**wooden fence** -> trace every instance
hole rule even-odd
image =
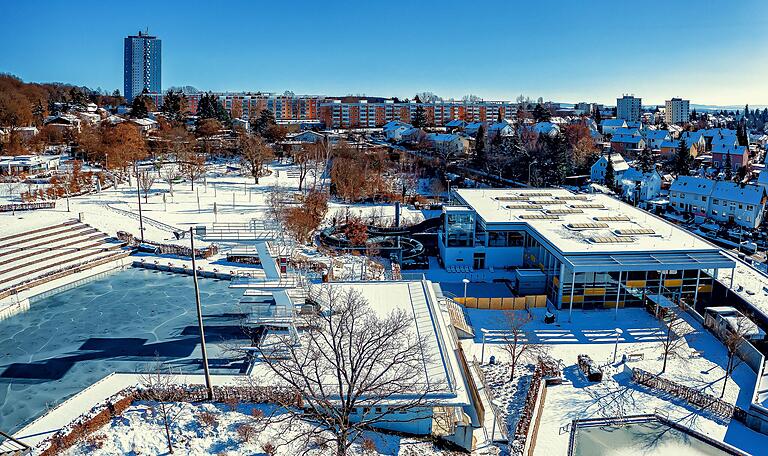
[[[712,413],[716,415],[727,419],[734,416],[734,405],[715,397],[705,393],[695,388],[685,386],[664,378],[658,376],[638,368],[632,368],[632,381],[647,387],[665,392]]]
[[[463,305],[468,308],[502,310],[523,310],[533,308],[545,308],[547,303],[546,295],[528,295],[530,296],[514,297],[482,298],[472,297],[465,298],[461,297],[453,298],[456,302]]]

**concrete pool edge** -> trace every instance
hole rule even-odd
[[[27,309],[31,302],[62,292],[126,267],[130,265],[131,260],[127,257],[122,257],[86,270],[74,273],[22,291],[15,295],[0,300],[0,320],[11,317],[17,313]]]
[[[570,432],[567,456],[573,456],[576,445],[576,436],[578,428],[586,428],[608,426],[624,426],[647,423],[656,422],[669,427],[692,437],[704,443],[720,450],[730,455],[737,456],[750,456],[749,454],[727,443],[712,438],[704,434],[682,425],[656,414],[646,414],[642,415],[631,415],[619,417],[580,419],[573,420],[570,424]]]

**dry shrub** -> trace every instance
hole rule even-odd
[[[372,439],[368,438],[365,438],[362,443],[362,448],[365,453],[376,453],[377,449],[375,443]]]
[[[233,396],[228,396],[230,397],[225,398],[223,402],[228,408],[230,411],[234,411],[238,408],[239,402],[238,398]]]
[[[251,411],[251,415],[254,419],[259,420],[263,419],[264,418],[264,414],[263,410],[254,407]]]
[[[254,426],[244,423],[239,425],[236,429],[236,431],[242,442],[246,443],[250,441],[254,438],[256,434],[256,430]]]
[[[277,450],[276,446],[269,442],[265,443],[261,446],[263,452],[269,456],[273,456],[275,455]]]
[[[106,437],[103,435],[91,435],[85,439],[85,443],[89,450],[100,449],[102,448],[105,442]]]
[[[198,420],[203,424],[208,427],[217,427],[218,423],[218,418],[214,413],[203,411],[198,416]]]

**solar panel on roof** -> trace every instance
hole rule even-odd
[[[604,223],[570,223],[566,225],[566,227],[573,230],[580,230],[595,229],[608,228],[608,224]]]
[[[626,216],[597,216],[592,218],[595,220],[598,221],[630,221],[630,218]]]
[[[536,204],[511,204],[504,206],[508,209],[517,209],[532,210],[536,210],[541,209],[544,207],[543,206]]]
[[[562,214],[560,215],[569,214],[574,214],[583,213],[583,211],[579,209],[548,209],[544,211],[549,214]]]
[[[523,194],[528,197],[539,196],[552,196],[552,194],[548,192],[527,192]]]
[[[588,208],[601,209],[606,207],[602,204],[594,203],[587,203],[583,204],[571,204],[570,207],[577,208]]]
[[[599,244],[609,244],[624,243],[628,243],[634,241],[634,239],[630,237],[625,236],[621,237],[615,236],[594,236],[590,238],[591,242]]]
[[[643,228],[630,228],[628,229],[618,229],[614,230],[615,233],[622,236],[633,235],[646,235],[655,234],[655,231],[653,229]]]
[[[520,219],[539,220],[558,220],[559,216],[555,215],[535,214],[525,214],[519,216]]]

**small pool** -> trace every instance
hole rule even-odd
[[[179,372],[197,372],[202,370],[192,277],[135,268],[128,268],[51,296],[32,301],[30,309],[0,322],[0,430],[13,433],[54,405],[73,395],[112,372],[132,372],[141,370],[162,359]],[[238,303],[243,291],[228,288],[229,282],[201,278],[200,289],[211,370],[215,373],[239,373],[246,369],[245,359],[229,359],[229,354],[224,352],[224,346],[246,340],[240,327],[241,315]]]
[[[681,427],[673,427],[655,419],[649,421],[615,425],[602,425],[576,426],[573,431],[574,444],[570,455],[575,456],[649,456],[653,455],[694,456],[720,456],[739,455],[743,453],[730,451],[722,444],[718,442],[708,442],[704,437],[692,432],[687,432]]]

